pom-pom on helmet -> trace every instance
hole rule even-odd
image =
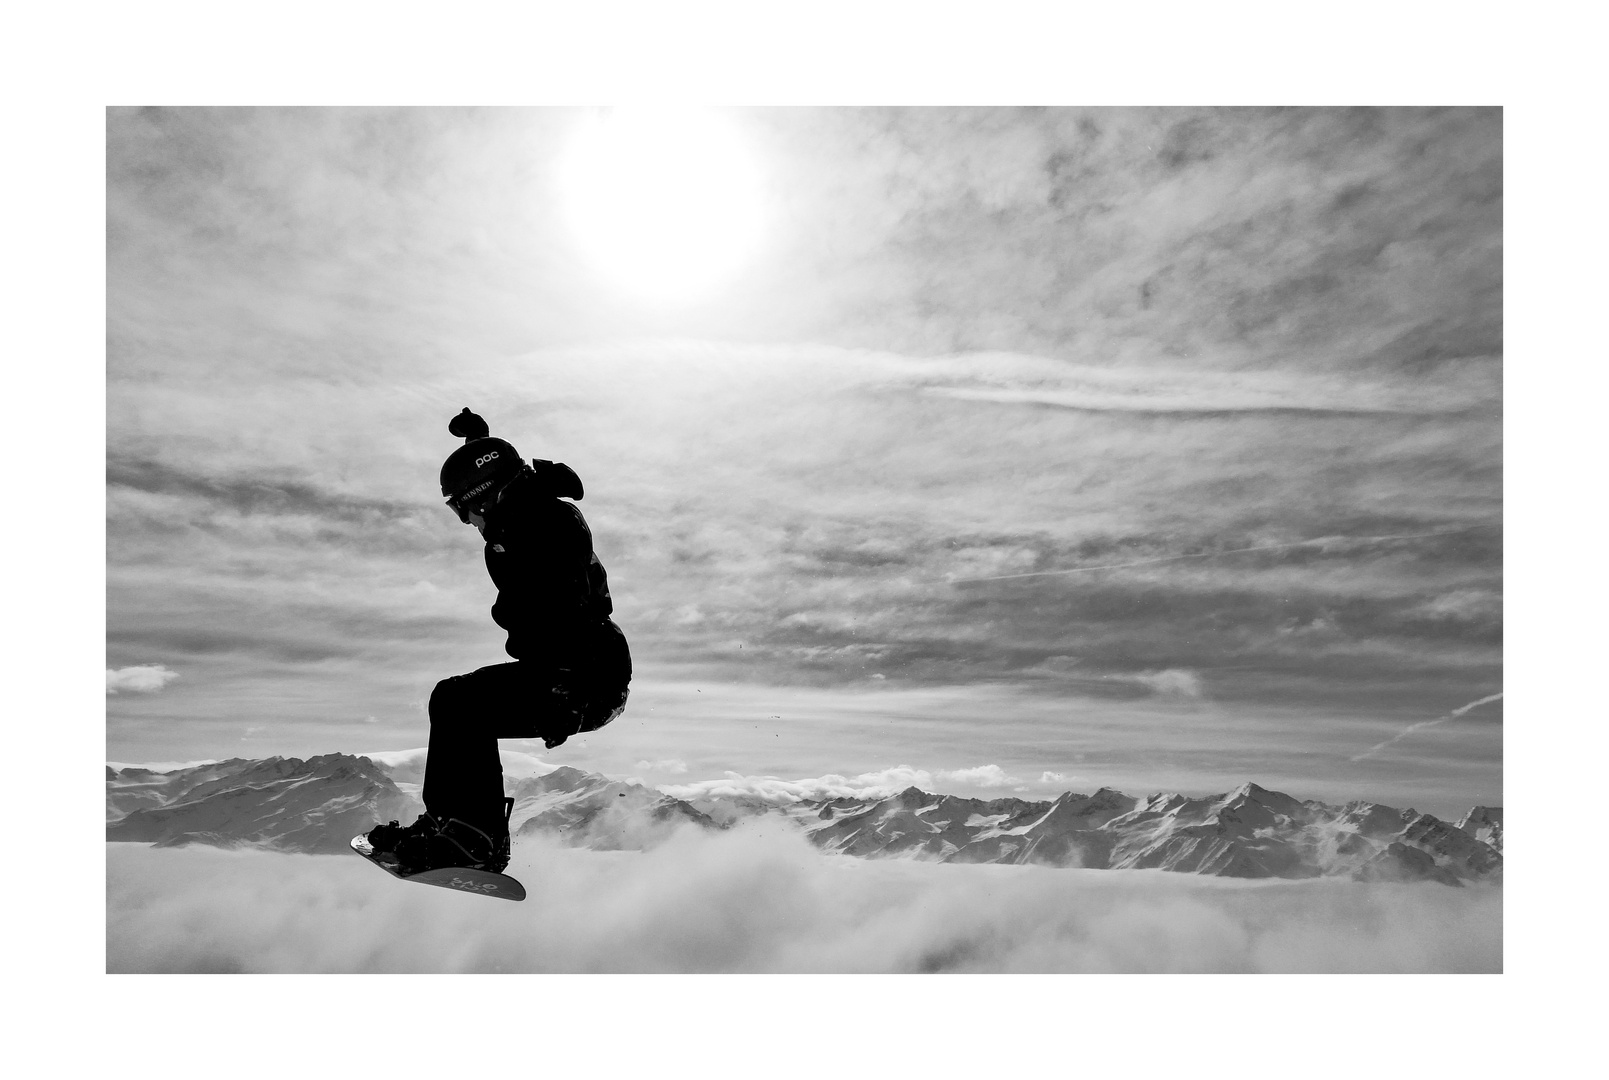
[[[442,493],[450,507],[467,523],[471,513],[481,514],[507,483],[518,474],[525,465],[515,448],[505,440],[489,437],[489,427],[483,419],[466,408],[449,423],[450,433],[466,440],[464,445],[450,455],[442,467],[440,478]]]

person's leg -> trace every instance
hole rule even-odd
[[[504,813],[502,773],[497,744],[499,738],[539,738],[572,722],[553,691],[554,672],[542,666],[518,661],[491,666],[439,682],[429,703],[430,731],[423,797],[427,810],[437,818],[455,817],[494,834],[503,830]]]

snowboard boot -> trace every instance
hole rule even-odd
[[[394,821],[377,827],[368,834],[370,844],[384,861],[396,861],[403,873],[411,875],[433,869],[451,867],[477,869],[500,874],[512,856],[508,823],[514,799],[505,798],[504,817],[493,833],[457,818],[423,813],[405,830]]]
[[[367,833],[366,837],[375,855],[384,861],[397,862],[395,853],[399,842],[413,830],[419,826],[419,820],[411,827],[402,827],[398,821],[394,819],[385,824],[378,825]]]

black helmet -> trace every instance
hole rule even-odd
[[[449,423],[449,432],[466,440],[465,444],[448,457],[442,468],[440,476],[442,494],[461,519],[468,522],[468,512],[482,510],[503,487],[523,469],[524,463],[514,446],[504,440],[490,437],[488,427],[483,419],[466,408]]]

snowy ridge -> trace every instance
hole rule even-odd
[[[985,800],[930,793],[913,786],[887,797],[807,798],[783,807],[744,797],[714,796],[687,802],[648,787],[562,766],[539,776],[506,779],[505,791],[516,799],[511,826],[515,838],[540,834],[594,850],[637,850],[652,847],[678,828],[723,829],[753,818],[786,819],[824,851],[859,857],[905,857],[957,863],[1003,863],[1111,869],[1152,869],[1247,878],[1351,877],[1360,880],[1430,880],[1450,885],[1502,879],[1502,808],[1475,807],[1456,825],[1419,812],[1359,801],[1335,807],[1245,783],[1228,793],[1198,797],[1162,792],[1136,798],[1105,787],[1089,795],[1068,792],[1049,802],[1008,798]],[[423,808],[391,780],[390,767],[365,757],[331,754],[308,759],[234,760],[163,772],[108,768],[108,840],[162,844],[251,845],[289,851],[342,852],[350,837],[392,817],[408,823]]]
[[[200,843],[216,846],[251,846],[310,853],[344,853],[351,837],[370,828],[376,821],[412,819],[423,807],[401,792],[381,768],[369,759],[331,753],[307,759],[273,757],[265,760],[234,759],[157,774],[140,768],[108,769],[108,841],[134,841],[166,846]]]
[[[542,776],[505,782],[505,794],[516,799],[510,827],[514,837],[543,833],[556,834],[569,844],[599,850],[640,850],[664,838],[673,828],[684,823],[712,829],[720,827],[715,821],[688,804],[641,785],[620,782],[569,767],[562,767]]]
[[[1503,814],[1501,806],[1496,808],[1479,806],[1474,808],[1457,823],[1458,828],[1487,844],[1501,855],[1503,847]]]
[[[984,801],[929,794],[913,788],[881,800],[842,799],[797,805],[786,810],[823,849],[859,856],[906,856],[948,862],[1030,863],[1117,869],[1155,869],[1249,878],[1292,878],[1347,876],[1363,880],[1433,880],[1455,885],[1468,881],[1501,881],[1501,849],[1462,827],[1416,812],[1359,801],[1339,807],[1295,798],[1248,783],[1225,794],[1194,798],[1170,792],[1136,798],[1105,788],[1090,796],[1069,792],[1048,803],[1008,799]],[[1465,820],[1501,837],[1501,809],[1477,808]]]

